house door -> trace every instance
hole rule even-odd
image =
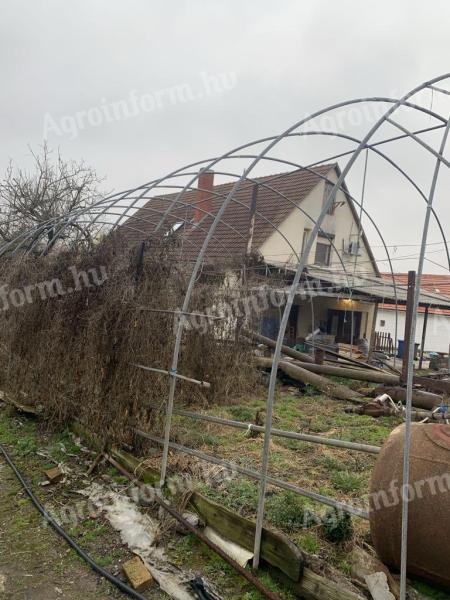
[[[262,316],[261,333],[267,337],[276,340],[278,335],[280,323],[280,317],[282,316],[282,312],[278,310],[273,310]],[[291,346],[295,345],[296,341],[297,324],[299,311],[298,305],[293,305],[290,312],[284,339],[284,343]]]
[[[327,333],[335,336],[336,342],[347,343],[351,343],[352,333],[352,315],[351,311],[347,311],[332,309],[328,309]],[[353,340],[354,342],[361,337],[360,336],[362,313],[354,310],[353,315]]]

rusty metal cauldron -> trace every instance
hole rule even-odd
[[[410,484],[407,490],[402,490],[402,479],[404,436],[404,425],[397,427],[390,435],[384,444],[379,455],[372,475],[370,489],[370,527],[375,548],[381,560],[387,565],[396,569],[400,568],[402,492],[409,500],[408,557],[408,572],[450,588],[450,425],[440,424],[417,424],[412,424],[410,462]]]

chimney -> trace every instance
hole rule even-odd
[[[211,212],[213,207],[213,195],[212,195],[214,184],[214,171],[210,170],[200,172],[198,179],[198,183],[197,198],[195,204],[195,209],[193,223],[197,224],[206,216],[206,212]]]

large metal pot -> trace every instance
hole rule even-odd
[[[412,425],[410,461],[410,484],[407,490],[403,490],[402,472],[403,468],[404,425],[397,427],[385,442],[378,457],[372,476],[370,490],[370,523],[373,542],[380,559],[387,565],[396,569],[400,568],[402,492],[409,500],[408,561],[408,572],[425,578],[450,588],[450,425],[417,423]]]

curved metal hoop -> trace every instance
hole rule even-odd
[[[276,380],[283,342],[292,305],[311,252],[329,210],[339,192],[359,208],[361,217],[368,220],[379,237],[387,258],[397,306],[397,286],[391,254],[383,232],[383,224],[375,220],[362,196],[359,200],[350,194],[345,183],[362,153],[366,153],[364,185],[368,154],[375,156],[401,179],[426,206],[419,252],[414,300],[414,320],[410,341],[407,384],[406,419],[403,470],[403,485],[408,487],[411,421],[414,343],[421,282],[431,220],[435,220],[440,233],[450,272],[449,239],[435,205],[440,173],[450,165],[445,153],[450,127],[448,114],[443,115],[412,101],[424,90],[438,91],[446,99],[450,93],[439,85],[450,81],[450,73],[421,84],[399,99],[381,97],[361,98],[338,103],[318,111],[294,124],[278,135],[266,137],[237,147],[219,156],[191,163],[164,176],[123,192],[114,194],[67,214],[40,224],[0,247],[0,255],[35,252],[40,247],[43,235],[52,227],[56,239],[69,236],[71,228],[75,227],[87,234],[101,229],[113,232],[120,228],[151,237],[160,234],[174,216],[185,225],[195,226],[201,234],[198,242],[186,238],[192,262],[187,288],[179,313],[170,368],[166,372],[170,377],[165,415],[160,483],[165,483],[171,432],[178,376],[177,371],[186,324],[194,289],[212,241],[218,244],[225,255],[233,255],[220,236],[219,225],[245,242],[245,237],[228,217],[233,208],[249,210],[249,206],[240,200],[238,194],[257,184],[279,201],[289,205],[310,221],[312,228],[304,248],[301,239],[292,240],[272,218],[257,207],[255,215],[281,237],[291,252],[293,275],[287,291],[274,352],[266,403],[266,416],[260,472],[257,477],[259,488],[253,567],[259,565],[267,483],[274,479],[269,476],[270,442],[272,431]],[[277,180],[282,174],[264,177],[262,181],[253,171],[268,165],[308,172],[331,187],[317,219],[304,209],[296,199],[277,189]],[[342,109],[347,110],[361,105],[381,107],[381,112],[365,134],[357,136],[337,129],[317,129],[316,120]],[[307,164],[287,156],[281,157],[272,155],[275,150],[280,151],[283,141],[314,138],[324,141],[350,142],[353,147]],[[428,192],[400,162],[389,156],[389,149],[400,141],[408,141],[432,158],[433,165]],[[213,211],[202,210],[207,219],[193,225],[189,217],[195,204],[191,193],[197,189],[201,175],[211,169],[218,175],[231,181],[225,192],[211,191],[217,209]],[[402,515],[401,579],[401,600],[406,599],[407,542],[408,538],[408,502],[403,498]],[[432,124],[413,130],[400,123],[403,114],[424,115],[433,120]],[[353,270],[349,270],[332,239],[331,243],[349,287],[356,270],[356,258]],[[344,161],[335,181],[321,171],[322,166],[336,160]],[[420,137],[425,134],[438,134],[443,130],[436,146]],[[246,161],[243,173],[232,167],[237,161]],[[154,201],[169,193],[164,209]],[[386,127],[390,132],[379,139],[375,137]],[[397,341],[397,310],[394,335]],[[180,210],[185,212],[185,217],[180,216]],[[398,132],[392,136],[392,127]]]

